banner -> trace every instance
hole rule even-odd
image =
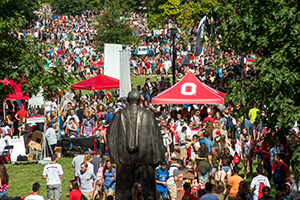
[[[120,80],[120,60],[119,51],[122,51],[122,45],[120,44],[104,44],[104,75],[106,75]]]
[[[20,138],[16,139],[10,139],[9,137],[8,141],[8,145],[13,146],[13,148],[11,156],[11,161],[17,161],[17,157],[20,155],[26,155],[25,148],[24,139],[22,135]]]
[[[130,70],[130,63],[129,65],[130,52],[126,50],[119,52],[120,56],[120,97],[127,97],[128,93],[129,92],[131,91],[131,87]]]
[[[206,19],[208,17],[204,16],[201,20],[198,27],[197,31],[196,46],[196,51],[195,56],[198,56],[203,55],[203,47],[202,43],[201,43],[204,38],[205,27]]]
[[[40,90],[40,91],[37,95],[30,98],[28,104],[28,112],[27,123],[44,123],[45,116],[44,105],[43,90]]]

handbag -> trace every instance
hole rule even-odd
[[[208,160],[208,156],[206,155],[207,160],[204,160],[200,161],[199,165],[198,166],[198,171],[202,173],[203,174],[207,173],[210,169],[211,167]]]

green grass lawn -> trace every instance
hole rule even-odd
[[[9,197],[16,196],[20,196],[22,197],[32,192],[32,184],[36,182],[40,182],[41,188],[40,194],[47,199],[46,183],[46,179],[42,179],[43,170],[45,165],[37,164],[27,164],[23,165],[5,164],[9,175]],[[62,180],[62,200],[67,200],[68,198],[67,196],[69,192],[69,181],[74,179],[74,170],[72,167],[72,158],[67,157],[63,157],[62,159],[57,161],[57,163],[61,164],[64,172],[64,178],[60,180]]]
[[[42,176],[43,170],[45,165],[37,164],[16,165],[10,164],[5,164],[9,175],[9,197],[16,196],[24,196],[32,192],[31,188],[33,183],[39,182],[41,186],[40,196],[47,197],[46,186],[46,179],[43,179]],[[58,160],[58,163],[61,164],[64,172],[64,177],[62,180],[62,200],[67,200],[68,198],[69,189],[68,184],[70,180],[74,179],[74,170],[71,163],[73,159],[68,157],[64,157],[60,160]],[[272,180],[271,182],[271,195],[274,196],[276,191]],[[256,176],[255,170],[257,166],[256,160],[253,165],[253,176]],[[246,181],[250,185],[252,179],[249,178],[249,172]],[[243,171],[240,171],[239,175],[243,178]],[[240,162],[239,167],[241,168],[244,166]]]
[[[148,76],[131,76],[131,82],[133,86],[133,88],[135,88],[136,89],[139,84],[141,86],[141,89],[144,85]],[[77,78],[74,78],[72,83],[69,83],[71,84],[67,87],[70,89],[72,84],[74,84],[80,82],[82,79],[79,77],[75,77]],[[157,77],[156,75],[151,77],[150,76],[148,77],[152,80],[150,81],[153,82],[157,81]],[[88,94],[89,91],[87,91],[83,90],[82,93],[84,95]],[[171,84],[172,84],[172,76],[169,76]]]

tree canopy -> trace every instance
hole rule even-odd
[[[243,52],[250,53],[255,51],[260,52],[260,57],[256,60],[255,79],[251,80],[230,80],[231,93],[227,97],[234,102],[241,101],[244,106],[246,106],[245,113],[254,105],[255,101],[262,103],[267,107],[265,111],[269,120],[265,121],[270,128],[278,125],[280,128],[288,125],[293,126],[295,121],[300,119],[300,91],[299,87],[300,81],[300,66],[299,68],[300,56],[298,52],[300,48],[299,38],[300,24],[300,12],[299,5],[296,0],[286,1],[281,0],[271,1],[247,0],[243,1],[236,0],[224,1],[215,9],[223,20],[220,25],[216,37],[221,35],[220,48],[224,51],[228,51],[228,47],[237,52]]]
[[[33,20],[35,16],[33,12],[37,10],[39,7],[39,1],[37,0],[4,0],[6,1],[2,1],[2,5],[0,5],[0,16],[4,17],[2,18],[6,20],[7,20],[11,17],[15,17],[15,14],[18,13],[22,13],[23,16],[27,19],[29,23]]]
[[[134,29],[130,27],[130,24],[128,19],[129,15],[125,13],[125,9],[120,6],[120,0],[105,0],[104,6],[103,13],[96,17],[96,21],[95,26],[97,30],[97,34],[96,36],[97,42],[96,42],[99,47],[99,51],[103,51],[104,43],[110,43],[130,45],[134,44],[138,42],[138,37],[134,35]]]
[[[89,1],[83,0],[50,0],[50,4],[53,10],[57,10],[58,14],[65,15],[69,15],[73,16],[80,15],[84,12],[83,11],[89,8]]]
[[[210,11],[218,4],[217,0],[206,0],[202,1],[190,0],[162,0],[156,1],[146,0],[146,7],[149,13],[149,23],[148,21],[150,27],[156,27],[161,25],[164,26],[168,22],[169,18],[182,28],[190,28],[197,22],[205,15]]]
[[[19,27],[23,27],[26,22],[25,17],[16,13],[14,18],[9,18],[5,20],[0,16],[0,52],[1,50],[0,59],[0,64],[1,68],[0,73],[0,80],[4,80],[6,78],[13,81],[18,84],[22,83],[21,89],[24,95],[32,96],[38,93],[41,87],[43,88],[47,88],[44,93],[44,97],[48,99],[58,94],[58,87],[62,87],[69,83],[70,76],[68,76],[64,67],[60,67],[57,62],[57,67],[53,67],[49,72],[44,69],[46,63],[44,59],[42,59],[40,54],[42,46],[38,45],[32,38],[27,37],[25,38],[19,37]],[[13,93],[13,89],[12,86],[0,83],[0,92],[1,90],[0,102],[6,99],[8,95]]]

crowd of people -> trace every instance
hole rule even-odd
[[[223,193],[224,198],[244,200],[270,200],[274,199],[270,194],[271,189],[276,189],[275,199],[291,199],[295,200],[299,198],[300,184],[295,181],[298,172],[292,168],[291,158],[294,150],[299,145],[297,123],[273,144],[268,140],[277,130],[269,129],[262,123],[260,116],[264,115],[265,106],[260,102],[255,102],[255,105],[244,118],[237,118],[237,114],[242,107],[242,104],[208,105],[155,105],[151,103],[153,97],[171,86],[169,74],[170,68],[175,67],[177,80],[190,71],[206,84],[216,88],[214,81],[218,78],[222,80],[227,77],[229,72],[233,67],[245,64],[240,70],[240,74],[246,78],[251,78],[249,72],[255,70],[255,59],[259,56],[259,52],[241,57],[237,54],[224,52],[204,46],[204,54],[200,56],[194,56],[195,40],[192,39],[188,45],[188,49],[191,53],[187,55],[188,63],[183,63],[186,48],[180,44],[180,31],[176,36],[176,65],[172,67],[172,40],[167,27],[157,30],[148,30],[147,25],[147,15],[132,13],[130,20],[136,36],[146,36],[139,46],[127,47],[131,52],[130,64],[132,76],[143,75],[157,75],[157,81],[151,81],[150,77],[145,77],[145,85],[138,85],[136,89],[141,93],[141,99],[140,106],[153,112],[161,131],[161,135],[165,149],[165,161],[156,169],[157,189],[159,199],[177,199],[177,189],[176,182],[184,180],[179,171],[192,171],[195,180],[204,180],[205,190],[199,189],[195,198],[189,184],[184,184],[185,193],[183,199],[219,199],[213,193]],[[72,165],[75,172],[74,180],[69,183],[70,191],[69,200],[79,200],[83,194],[87,199],[113,199],[116,179],[116,170],[108,158],[106,132],[114,113],[125,108],[128,104],[125,99],[119,99],[119,90],[109,91],[92,91],[85,95],[78,91],[64,89],[60,104],[56,97],[45,103],[47,129],[45,135],[53,153],[59,139],[95,136],[95,155],[87,154],[83,151],[73,159]],[[29,35],[46,44],[45,49],[41,54],[47,62],[45,69],[53,67],[56,61],[60,61],[66,68],[68,72],[80,75],[83,80],[92,76],[103,73],[103,54],[96,52],[93,42],[97,33],[93,25],[95,16],[102,12],[88,10],[79,16],[60,16],[48,6],[41,8],[36,23],[20,34],[20,37]],[[6,117],[1,123],[1,138],[9,137],[13,135],[29,137],[38,126],[34,123],[26,123],[28,102],[22,101],[6,101],[5,108]],[[47,199],[60,199],[62,193],[60,180],[64,175],[61,165],[57,163],[57,158],[54,153],[51,157],[51,163],[45,166],[43,173],[43,178],[47,179]],[[8,195],[8,177],[5,167],[0,167],[0,198]],[[132,194],[127,199],[150,199],[154,197],[144,197],[141,184],[135,183],[132,188]],[[40,186],[36,182],[32,187],[33,193],[23,199],[44,199],[39,196]],[[226,65],[221,64],[214,69],[214,61],[221,58],[227,59]],[[219,90],[226,91],[226,87],[218,86]],[[173,162],[171,157],[177,157],[179,161]],[[258,164],[254,174],[253,169],[254,163]],[[43,13],[48,13],[49,18],[45,19]],[[250,179],[250,186],[245,180]]]

